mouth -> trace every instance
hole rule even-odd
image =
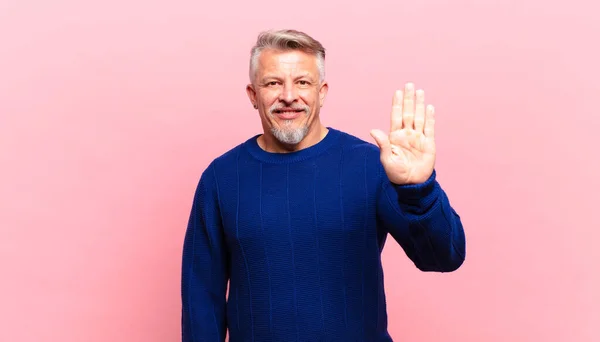
[[[303,113],[306,111],[303,109],[283,108],[280,109],[277,109],[272,112],[276,115],[276,116],[287,120],[294,119],[298,117]]]

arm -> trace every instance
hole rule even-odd
[[[379,217],[384,227],[401,245],[409,257],[420,270],[427,271],[449,272],[455,270],[463,263],[465,255],[465,238],[463,228],[459,217],[450,205],[448,198],[437,182],[434,168],[436,156],[434,106],[425,104],[424,90],[420,89],[416,91],[412,83],[406,83],[404,90],[395,91],[392,105],[391,126],[389,136],[380,130],[372,130],[371,134],[379,146],[381,166],[379,174],[383,184],[378,206]]]
[[[423,271],[444,272],[451,272],[459,268],[465,260],[466,243],[464,230],[459,216],[451,206],[447,196],[435,178],[435,171],[425,183],[410,185],[398,185],[391,183],[383,173],[383,186],[378,204],[378,215],[384,229],[398,242],[417,268]]]
[[[226,291],[228,276],[226,247],[224,242],[213,170],[210,166],[202,175],[195,193],[184,241],[183,250],[181,291],[182,301],[182,342],[219,341],[225,341],[226,327]]]

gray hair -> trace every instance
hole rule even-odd
[[[251,83],[255,80],[259,57],[261,52],[266,49],[271,49],[283,51],[298,50],[313,55],[317,58],[317,65],[319,72],[320,82],[324,81],[325,77],[325,49],[322,44],[307,34],[296,30],[287,29],[283,30],[273,30],[261,32],[258,36],[256,43],[251,50],[250,64],[249,73]]]

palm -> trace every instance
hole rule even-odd
[[[397,91],[394,97],[391,118],[391,127],[389,136],[379,130],[373,130],[371,134],[381,149],[381,161],[390,181],[396,184],[416,184],[424,182],[430,177],[434,169],[435,157],[434,124],[434,110],[432,105],[425,106],[423,90],[414,91],[413,85],[409,83],[405,87],[404,91]]]

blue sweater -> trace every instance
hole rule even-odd
[[[379,147],[331,127],[329,133],[318,144],[298,152],[279,154],[266,152],[259,147],[255,136],[214,160],[202,174],[194,198],[183,248],[182,277],[182,337],[185,342],[224,342],[227,331],[231,342],[299,341],[304,342],[321,341],[360,342],[392,341],[388,331],[381,253],[388,233],[401,245],[407,256],[422,271],[449,272],[457,269],[465,259],[465,236],[461,222],[435,177],[435,173],[423,184],[398,186],[389,181],[381,165]]]

